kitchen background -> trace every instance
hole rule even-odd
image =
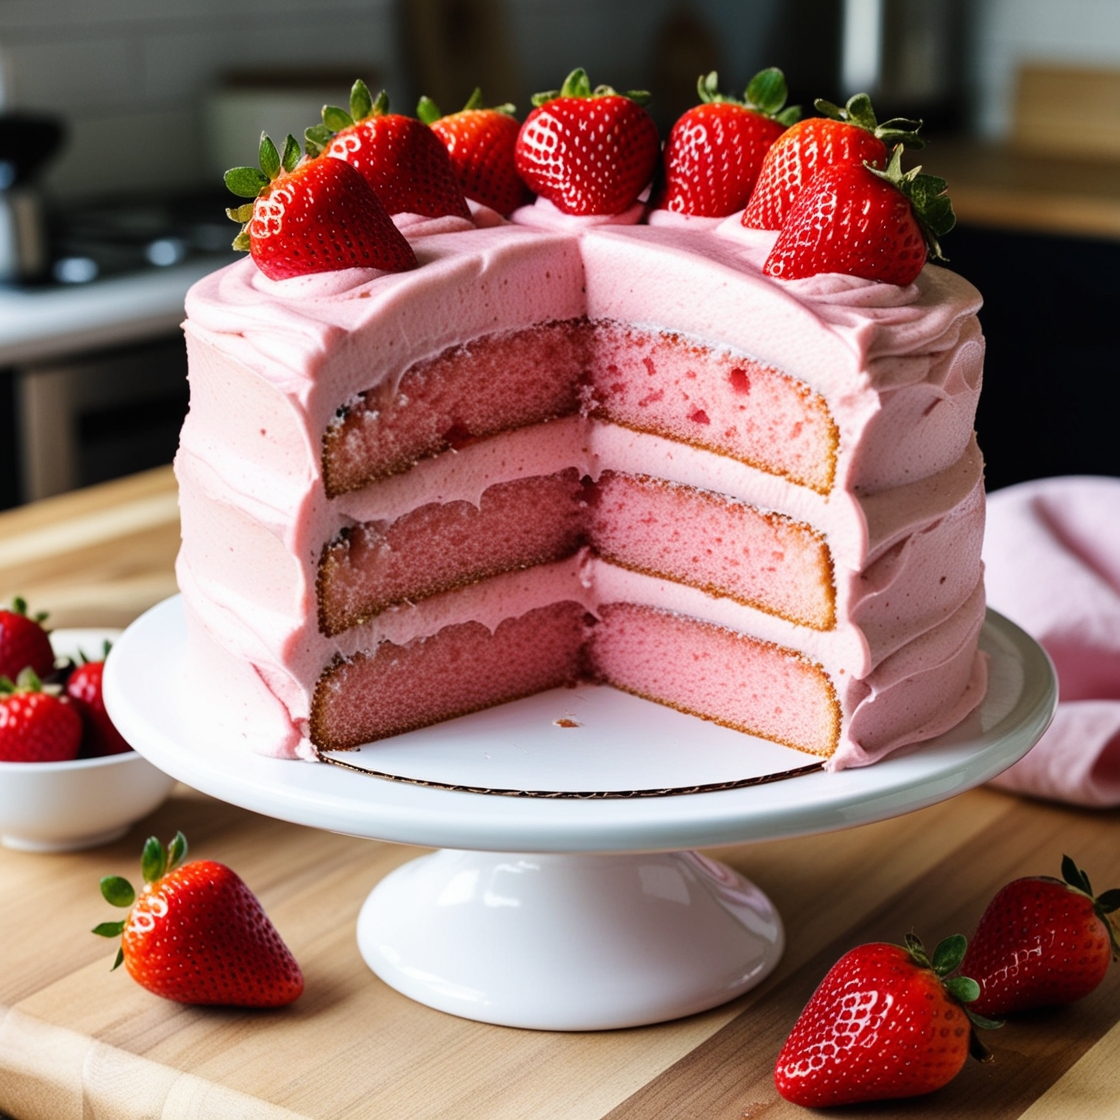
[[[718,67],[724,89],[741,89],[757,68],[783,65],[798,100],[871,89],[881,111],[914,111],[950,137],[945,150],[997,159],[1022,132],[1023,74],[1034,72],[1041,102],[1057,68],[1071,67],[1097,100],[1116,99],[1101,129],[1081,128],[1072,112],[1042,137],[1059,177],[1077,161],[1120,200],[1120,2],[1105,0],[664,0],[243,0],[233,7],[227,0],[4,0],[0,5],[0,275],[9,277],[0,288],[0,508],[169,461],[186,403],[184,355],[178,328],[186,286],[224,260],[233,227],[224,217],[220,172],[234,163],[254,162],[258,131],[301,133],[326,99],[341,104],[355,75],[388,90],[394,109],[411,113],[421,91],[452,112],[480,82],[489,101],[514,100],[524,114],[532,91],[555,87],[573,65],[620,88],[649,87],[663,128],[691,102],[697,74]],[[946,247],[954,266],[984,289],[990,349],[989,390],[978,422],[992,486],[1049,473],[1120,473],[1115,424],[1120,366],[1112,327],[1120,284],[1120,228],[1105,236],[1068,236],[1068,230],[1021,229],[997,216],[951,235]],[[49,150],[55,119],[66,133],[55,153]],[[1060,150],[1075,133],[1080,149]]]

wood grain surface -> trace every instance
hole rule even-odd
[[[178,785],[171,798],[123,840],[89,852],[50,856],[0,850],[0,1108],[18,1120],[248,1120],[384,1118],[635,1120],[782,1118],[809,1114],[777,1098],[771,1077],[776,1052],[805,1001],[830,965],[848,948],[867,939],[899,940],[911,928],[929,943],[953,931],[971,932],[987,899],[1005,882],[1021,874],[1055,873],[1064,851],[1088,869],[1097,888],[1120,885],[1120,812],[1080,812],[979,789],[909,816],[829,835],[720,849],[711,853],[749,876],[774,900],[787,925],[789,945],[776,973],[758,989],[723,1007],[685,1020],[638,1029],[583,1034],[520,1031],[461,1020],[415,1004],[378,981],[359,957],[354,931],[358,910],[375,883],[418,850],[302,828],[239,810]],[[254,889],[305,970],[307,991],[290,1009],[256,1012],[185,1007],[152,997],[121,971],[110,973],[113,948],[87,931],[113,913],[98,892],[98,878],[111,872],[138,879],[139,850],[147,834],[169,838],[178,827],[188,834],[196,857],[220,859],[234,867]],[[176,537],[171,475],[162,470],[0,516],[0,598],[18,590],[65,625],[119,625],[173,589],[171,569]],[[1035,1014],[1008,1024],[991,1039],[995,1062],[969,1065],[949,1087],[929,1097],[838,1113],[855,1117],[1114,1117],[1120,1113],[1120,971],[1114,969],[1097,992],[1070,1009]]]

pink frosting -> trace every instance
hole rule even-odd
[[[213,676],[219,662],[229,706],[243,714],[246,740],[255,750],[309,755],[305,733],[311,693],[324,664],[387,638],[399,643],[472,618],[488,625],[561,598],[574,598],[590,609],[618,598],[668,607],[802,651],[824,667],[836,684],[843,712],[842,741],[830,767],[860,765],[957,723],[983,695],[984,671],[975,643],[985,607],[979,558],[984,518],[981,460],[971,433],[983,354],[975,289],[949,271],[928,267],[905,289],[835,275],[779,284],[760,272],[774,234],[745,230],[730,219],[715,225],[591,223],[549,212],[539,201],[507,222],[445,232],[403,223],[422,267],[392,276],[362,269],[281,283],[263,282],[250,260],[200,280],[187,299],[192,401],[177,460],[185,540],[177,568],[192,626],[192,673]],[[835,489],[826,496],[712,452],[578,417],[496,437],[421,463],[412,471],[336,499],[326,499],[320,475],[320,437],[340,404],[377,385],[392,393],[411,364],[481,335],[582,316],[672,330],[712,347],[738,352],[794,375],[826,399],[840,433]],[[496,482],[550,473],[572,465],[595,478],[605,468],[648,474],[720,492],[809,523],[826,535],[833,556],[839,623],[833,631],[815,632],[733,602],[584,557],[498,577],[460,592],[389,611],[333,639],[318,632],[315,599],[316,566],[322,543],[356,520],[387,519],[430,501],[472,500]]]

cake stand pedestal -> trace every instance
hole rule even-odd
[[[436,1009],[500,1025],[557,1030],[605,1029],[663,1021],[717,1006],[758,984],[777,965],[784,943],[780,918],[765,895],[734,871],[690,849],[823,832],[881,820],[932,805],[990,779],[1023,755],[1045,730],[1057,702],[1056,680],[1046,655],[1021,629],[990,611],[980,641],[991,659],[989,692],[978,710],[954,731],[867,768],[830,774],[817,769],[775,782],[768,776],[806,767],[809,757],[605,688],[558,690],[339,755],[347,766],[304,764],[238,752],[212,715],[179,695],[187,630],[177,597],[156,606],[128,629],[110,653],[104,680],[106,707],[125,737],[157,767],[207,794],[276,818],[355,836],[445,849],[398,867],[373,890],[358,916],[357,943],[367,964],[393,988]]]

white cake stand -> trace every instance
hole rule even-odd
[[[110,655],[103,683],[108,710],[126,738],[156,766],[209,795],[266,815],[350,835],[446,849],[409,862],[386,877],[369,896],[358,918],[357,937],[365,961],[389,985],[424,1004],[465,1017],[502,1025],[559,1030],[618,1028],[666,1020],[717,1006],[758,984],[777,964],[785,941],[780,918],[764,894],[730,869],[690,849],[835,830],[892,817],[941,801],[992,778],[1025,753],[1044,732],[1056,704],[1056,680],[1046,655],[1022,630],[990,611],[980,640],[991,658],[990,689],[980,709],[954,731],[869,768],[744,784],[760,777],[813,764],[810,757],[606,688],[558,690],[339,755],[348,763],[398,780],[339,767],[279,760],[237,751],[200,696],[185,700],[178,688],[187,635],[179,599],[157,605],[126,631]]]

